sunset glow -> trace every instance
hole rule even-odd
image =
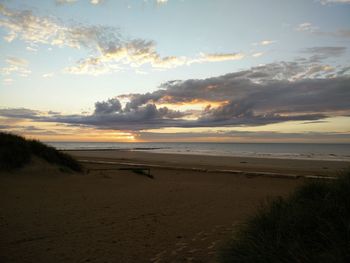
[[[275,1],[202,1],[180,0],[158,1],[154,0],[120,1],[63,1],[16,0],[0,2],[0,37],[1,45],[0,70],[0,130],[46,141],[106,141],[117,142],[162,141],[253,142],[301,142],[350,143],[350,19],[350,5],[348,1],[289,1],[277,5]]]

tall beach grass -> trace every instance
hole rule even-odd
[[[279,262],[301,262],[305,263],[324,262],[350,262],[350,172],[333,181],[318,181],[308,182],[295,191],[290,197],[284,199],[280,198],[262,206],[256,214],[234,234],[232,238],[220,252],[220,263],[238,262],[242,263],[259,262],[270,263]]]
[[[30,162],[33,156],[35,156],[45,160],[50,163],[58,165],[62,167],[67,168],[74,171],[82,171],[82,167],[74,158],[67,154],[61,152],[52,147],[45,144],[39,141],[35,140],[27,140],[20,136],[8,133],[4,133],[0,132],[0,170],[11,170],[23,167]]]

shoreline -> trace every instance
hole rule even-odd
[[[350,168],[350,162],[345,161],[323,160],[288,159],[236,156],[222,156],[202,155],[184,154],[160,153],[139,151],[111,150],[82,150],[84,151],[75,150],[73,151],[63,151],[71,154],[78,159],[87,162],[114,162],[115,164],[130,165],[139,165],[169,169],[173,168],[180,169],[235,173],[260,174],[283,175],[296,177],[305,176],[335,176]]]
[[[246,158],[270,159],[287,160],[299,160],[322,161],[348,162],[350,162],[350,157],[346,156],[346,158],[342,158],[338,159],[334,158],[307,158],[287,156],[278,156],[278,154],[274,155],[270,154],[260,154],[265,156],[242,155],[238,154],[237,155],[231,154],[216,154],[192,152],[163,152],[158,150],[164,148],[148,148],[142,149],[138,148],[130,149],[110,149],[106,148],[96,149],[91,149],[84,148],[80,149],[58,149],[59,151],[66,152],[100,152],[98,151],[105,152],[121,151],[124,152],[137,152],[155,154],[169,154],[182,155],[201,156],[205,156],[212,157],[210,156],[221,157]],[[334,156],[333,154],[329,154],[330,156]]]

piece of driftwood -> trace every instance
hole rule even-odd
[[[128,170],[138,174],[144,175],[152,179],[154,179],[153,175],[151,173],[151,169],[148,167],[123,167],[121,168],[99,168],[87,169],[87,173],[89,173],[91,171],[101,171],[118,170]]]

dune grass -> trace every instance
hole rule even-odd
[[[0,170],[11,170],[15,169],[20,168],[27,164],[31,161],[32,156],[36,156],[47,161],[47,162],[58,165],[65,168],[69,168],[71,170],[80,172],[82,169],[81,165],[72,157],[69,155],[61,152],[52,147],[45,144],[39,141],[35,140],[27,140],[20,136],[8,133],[0,133]]]
[[[288,198],[284,199],[280,198],[265,205],[244,225],[238,231],[221,251],[220,256],[220,262],[224,263],[233,262],[264,262],[268,263],[283,262],[350,262],[350,172],[342,176],[338,180],[309,182],[298,189]]]

